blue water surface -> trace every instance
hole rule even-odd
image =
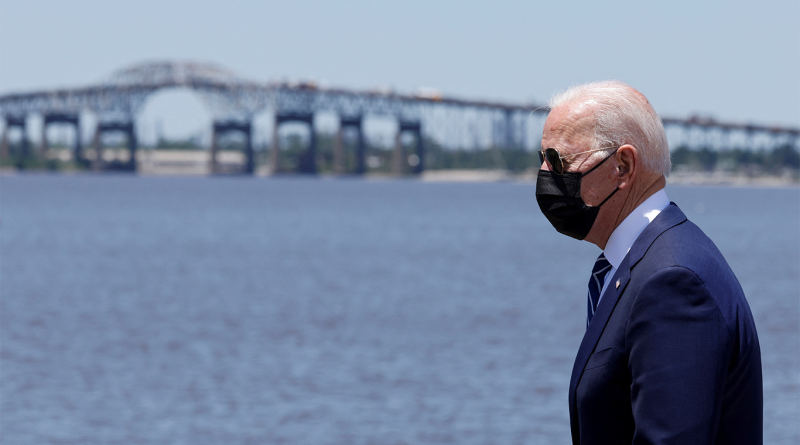
[[[19,175],[0,178],[0,441],[5,444],[507,444],[570,443],[567,392],[572,363],[584,330],[586,279],[599,249],[558,235],[539,213],[532,183],[466,184],[307,178],[168,178],[104,175]],[[716,242],[742,283],[758,325],[764,363],[765,444],[797,444],[800,434],[800,189],[670,187],[667,194]]]

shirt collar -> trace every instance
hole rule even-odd
[[[609,238],[604,251],[605,257],[616,270],[632,246],[635,241],[648,224],[654,220],[658,214],[670,204],[670,202],[665,191],[661,189],[643,202],[625,218],[619,226],[614,230]]]

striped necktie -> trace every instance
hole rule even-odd
[[[588,284],[588,298],[587,321],[587,329],[597,307],[603,287],[605,278],[607,273],[612,267],[608,260],[605,258],[604,253],[601,253],[597,259],[592,271],[592,274]]]

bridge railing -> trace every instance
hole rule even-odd
[[[21,127],[25,138],[25,118],[30,115],[59,115],[78,126],[78,116],[85,112],[93,113],[99,122],[95,130],[95,146],[99,150],[100,133],[126,127],[132,154],[136,149],[135,122],[148,97],[156,91],[171,88],[189,88],[201,96],[213,115],[213,129],[248,128],[246,138],[251,141],[252,120],[258,113],[271,112],[274,116],[273,130],[276,134],[281,124],[298,115],[314,129],[314,116],[319,113],[335,113],[342,119],[381,117],[398,121],[398,132],[403,131],[402,123],[416,122],[420,133],[437,140],[445,147],[463,147],[470,139],[473,146],[514,147],[532,148],[528,144],[530,126],[540,124],[548,109],[542,105],[460,99],[443,95],[437,91],[422,91],[416,94],[401,94],[390,91],[368,91],[339,88],[322,88],[313,83],[284,82],[262,83],[245,80],[216,65],[191,63],[158,62],[133,67],[119,72],[107,82],[89,86],[0,95],[0,114],[5,120],[3,142],[7,151],[9,128]],[[669,131],[682,133],[683,145],[708,144],[711,135],[721,134],[717,140],[741,133],[740,140],[767,140],[766,145],[790,144],[796,147],[800,134],[800,129],[796,128],[725,122],[695,116],[683,119],[670,117],[661,119]],[[307,158],[301,170],[315,173],[313,137]],[[251,143],[246,145],[247,159],[253,160]],[[75,148],[75,156],[82,156],[80,148]],[[691,136],[699,131],[703,137]],[[252,161],[247,169],[252,172]]]

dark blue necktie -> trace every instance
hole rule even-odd
[[[605,258],[604,253],[601,253],[597,259],[592,271],[592,273],[588,285],[588,298],[587,321],[587,329],[597,307],[603,287],[606,274],[612,267],[608,260]]]

